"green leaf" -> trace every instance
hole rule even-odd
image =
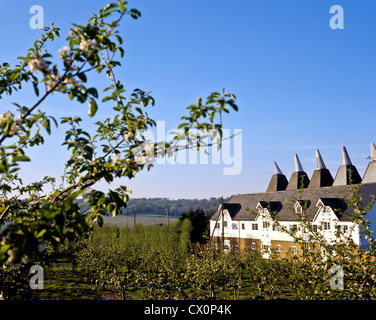
[[[180,129],[184,127],[189,126],[189,123],[184,123],[180,124],[177,128],[178,129]]]
[[[90,100],[89,107],[89,111],[88,113],[89,117],[93,117],[96,113],[98,109],[98,107],[96,102],[92,97]]]
[[[43,236],[47,231],[46,229],[42,229],[38,234],[36,234],[35,238],[39,238]]]
[[[87,89],[87,92],[96,98],[98,98],[98,92],[96,88],[92,87],[92,88]]]
[[[126,6],[124,1],[122,0],[120,0],[119,3],[119,7],[122,12],[125,12],[126,10]]]
[[[14,81],[20,77],[20,72],[13,72],[10,77],[10,80],[13,81]]]
[[[227,103],[236,111],[238,111],[238,107],[234,102],[233,100],[229,100]]]
[[[225,93],[225,96],[230,97],[234,99],[236,99],[236,96],[233,94]]]
[[[43,121],[43,126],[46,130],[49,135],[51,134],[50,124],[50,120],[48,119],[47,119]]]
[[[19,155],[21,156],[17,156],[13,158],[13,162],[26,161],[30,161],[30,158],[25,155]]]
[[[125,56],[124,55],[124,49],[122,47],[118,47],[118,51],[119,51],[121,57]]]
[[[136,19],[140,17],[141,15],[141,14],[138,10],[134,9],[130,9],[132,10],[129,10],[129,14],[130,14],[132,18]]]
[[[110,96],[107,96],[103,98],[102,101],[103,102],[110,101],[108,100],[112,100],[114,99]]]
[[[111,203],[109,203],[106,208],[107,212],[109,212],[109,213],[113,211],[114,207],[115,206]]]
[[[83,72],[77,74],[78,78],[84,82],[88,81],[87,80],[87,78],[85,74],[86,73],[81,73]]]
[[[98,215],[97,218],[97,222],[99,227],[102,227],[103,225],[103,217],[100,215]]]

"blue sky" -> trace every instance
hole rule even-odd
[[[374,130],[376,94],[376,29],[375,24],[376,2],[372,0],[353,1],[249,0],[245,1],[181,0],[129,0],[129,6],[139,9],[142,14],[141,19],[124,21],[121,27],[126,52],[119,75],[130,93],[136,87],[152,91],[157,104],[149,114],[156,120],[165,121],[167,131],[176,127],[187,106],[195,101],[223,88],[237,95],[239,110],[224,118],[224,127],[231,129],[242,129],[242,172],[234,176],[223,175],[224,164],[157,165],[149,172],[142,172],[131,182],[125,179],[119,182],[132,188],[134,197],[202,198],[265,191],[271,177],[274,159],[288,179],[294,169],[293,153],[298,153],[304,169],[310,177],[315,167],[315,149],[319,149],[326,164],[334,177],[341,162],[341,147],[346,146],[352,161],[362,176],[368,163],[367,157],[370,153],[370,143],[376,142]],[[52,21],[61,29],[62,37],[50,48],[55,54],[63,45],[70,23],[83,23],[94,13],[109,2],[100,0],[90,1],[10,1],[0,0],[0,61],[16,62],[15,56],[24,55],[41,32],[29,28],[30,6],[37,3],[44,8],[45,26]],[[46,138],[45,145],[31,152],[32,162],[24,166],[22,175],[26,181],[38,181],[45,175],[60,176],[68,156],[62,146],[64,128],[60,127],[53,136]],[[75,114],[85,118],[88,106],[76,104],[68,105],[67,98],[54,96],[42,108],[57,117]],[[340,4],[344,10],[344,30],[332,30],[329,26],[330,6]],[[30,105],[35,99],[27,92],[0,100],[0,110],[6,111],[12,101]],[[102,106],[93,121],[106,117],[106,106]],[[109,188],[103,183],[102,189]]]

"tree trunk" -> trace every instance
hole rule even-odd
[[[210,286],[210,298],[214,298],[215,297],[215,293],[214,286],[212,283]]]

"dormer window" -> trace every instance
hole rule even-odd
[[[333,213],[338,217],[346,210],[347,206],[346,202],[343,199],[339,198],[320,198],[317,203],[316,206],[318,209],[318,213],[323,213],[323,216],[330,216],[331,213]],[[328,215],[324,215],[325,212]]]
[[[258,208],[258,214],[260,215],[264,215],[264,216],[269,218],[269,217],[274,220],[279,211],[281,210],[282,206],[280,202],[274,201],[259,201],[256,207],[257,210]]]
[[[295,213],[299,214],[303,213],[303,208],[305,209],[309,207],[310,203],[310,201],[308,200],[297,200],[294,206],[295,212]]]
[[[298,213],[296,214],[302,213],[303,209],[302,211],[302,207],[300,203],[298,202],[297,201],[294,207],[295,209],[295,213]]]

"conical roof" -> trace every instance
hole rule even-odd
[[[320,150],[316,150],[316,160],[317,168],[313,173],[311,180],[308,186],[308,189],[325,187],[328,186],[332,186],[333,182],[333,178],[330,172],[326,167],[324,162],[319,151]]]
[[[335,178],[333,184],[333,186],[340,185],[345,185],[356,184],[360,183],[362,179],[361,178],[356,168],[352,163],[345,147],[343,145],[342,150],[342,166],[340,166],[338,170]]]
[[[286,190],[295,190],[308,187],[310,181],[300,162],[299,158],[297,154],[294,155],[295,167],[295,172],[293,172],[290,179],[287,187]]]
[[[362,183],[371,183],[376,182],[376,148],[374,143],[371,143],[371,160],[369,163],[362,180]]]
[[[271,192],[278,191],[286,190],[288,183],[286,176],[284,175],[279,167],[275,161],[274,160],[275,173],[272,177],[267,189],[267,192]]]

